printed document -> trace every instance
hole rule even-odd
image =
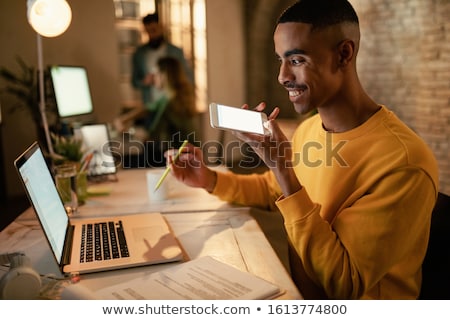
[[[123,283],[105,288],[98,291],[95,293],[103,299],[140,300],[154,299],[161,300],[228,300],[237,299],[241,300],[260,299],[270,299],[282,294],[279,287],[263,279],[219,261],[209,256],[206,256],[171,267],[166,270],[158,272]]]

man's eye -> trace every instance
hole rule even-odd
[[[298,65],[302,64],[305,60],[304,59],[294,58],[296,59],[292,59],[290,60],[292,65]]]

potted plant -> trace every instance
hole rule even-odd
[[[38,87],[37,72],[35,68],[26,64],[21,57],[16,56],[16,60],[21,69],[17,74],[5,67],[0,67],[0,78],[6,81],[6,86],[0,90],[0,93],[10,95],[16,98],[16,103],[10,105],[8,109],[9,113],[13,113],[19,111],[27,111],[27,115],[32,117],[31,118],[36,125],[37,140],[43,145],[46,145],[46,141],[44,131],[42,125],[42,120],[39,105],[39,92]],[[55,120],[56,112],[56,106],[50,90],[46,90],[46,109],[48,116],[52,116]]]
[[[79,168],[79,166],[84,154],[82,148],[82,140],[74,136],[61,136],[51,133],[51,136],[53,140],[53,148],[55,153],[53,161],[57,165],[69,162],[76,163]]]
[[[74,136],[61,136],[51,133],[51,135],[53,142],[53,148],[55,153],[52,158],[52,161],[54,165],[57,187],[64,202],[72,202],[71,193],[66,191],[71,189],[71,185],[68,181],[68,176],[60,172],[64,171],[67,172],[68,168],[72,167],[74,179],[75,179],[76,183],[77,204],[80,205],[84,203],[87,197],[87,174],[86,167],[82,164],[89,161],[85,156],[83,149],[83,144],[81,139]]]

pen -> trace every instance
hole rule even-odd
[[[93,157],[93,153],[89,153],[85,158],[79,171],[79,172],[83,172],[88,166]]]
[[[160,186],[164,180],[167,176],[170,170],[170,166],[168,166],[165,170],[161,177],[157,183],[154,189],[155,192]],[[178,152],[173,160],[173,162],[174,164],[177,160],[182,150],[188,142],[188,140],[184,140],[178,151]]]

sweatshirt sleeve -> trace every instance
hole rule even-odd
[[[252,206],[271,210],[276,208],[275,203],[276,200],[281,194],[280,188],[274,176],[270,170],[263,173],[247,174],[236,174],[228,172],[217,171],[217,182],[213,194],[225,201],[246,206]]]
[[[302,189],[295,194],[277,201],[277,205],[284,217],[286,230],[307,275],[317,286],[323,289],[328,297],[336,299],[354,299],[365,297],[369,290],[372,294],[371,298],[376,298],[377,286],[389,285],[392,281],[383,283],[383,279],[389,271],[391,278],[408,276],[412,281],[404,284],[403,292],[417,293],[419,289],[415,280],[421,274],[417,274],[426,251],[430,222],[430,216],[436,197],[435,187],[429,176],[419,168],[405,167],[394,171],[382,179],[364,196],[348,207],[343,208],[330,223],[320,217],[321,206],[311,201],[306,190]],[[390,291],[384,286],[383,291]],[[394,298],[398,293],[392,292]]]

